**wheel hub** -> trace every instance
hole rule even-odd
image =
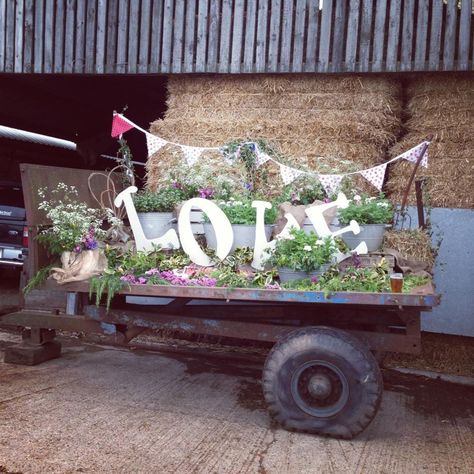
[[[331,382],[329,378],[323,374],[316,374],[311,377],[308,383],[308,390],[310,394],[313,398],[320,399],[324,399],[328,397],[331,393],[333,388]]]

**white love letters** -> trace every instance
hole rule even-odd
[[[163,236],[151,239],[146,239],[132,199],[132,194],[137,192],[136,186],[132,186],[119,193],[114,202],[116,207],[125,206],[138,251],[151,251],[156,246],[168,249],[178,249],[181,243],[183,249],[194,263],[203,266],[210,266],[214,264],[209,257],[205,254],[196,240],[192,230],[190,215],[192,209],[198,208],[207,214],[214,228],[217,240],[216,256],[222,260],[226,258],[232,248],[233,240],[232,226],[222,210],[212,201],[201,198],[192,198],[184,203],[179,214],[178,223],[179,239],[175,229],[168,230]],[[284,228],[272,241],[268,242],[265,235],[264,225],[264,217],[266,209],[271,209],[272,205],[265,201],[253,201],[252,205],[256,210],[256,220],[254,254],[252,266],[257,269],[263,269],[263,263],[268,253],[275,245],[277,239],[284,239],[289,237],[291,228],[301,228],[295,218],[289,213],[285,214],[287,222]],[[323,213],[332,207],[346,208],[349,202],[343,193],[339,193],[336,201],[307,208],[305,211],[315,229],[316,234],[322,237],[334,237],[347,232],[360,233],[360,228],[357,222],[353,220],[348,226],[333,232],[329,228],[324,217]],[[367,253],[367,245],[363,242],[354,250],[360,254]],[[350,255],[338,252],[335,260],[340,261]]]

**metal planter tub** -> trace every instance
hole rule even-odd
[[[254,247],[255,243],[255,225],[247,225],[233,224],[232,227],[234,237],[231,253],[235,251],[236,248],[243,247]],[[214,229],[211,223],[204,223],[204,231],[208,247],[215,250],[217,247],[217,241]],[[270,240],[273,229],[273,225],[265,225],[265,233],[267,240]]]
[[[167,230],[171,229],[173,220],[173,212],[149,212],[147,213],[137,213],[138,217],[143,229],[146,238],[151,239],[159,237],[163,235]]]
[[[278,272],[281,284],[289,281],[309,278],[318,277],[318,278],[328,270],[330,266],[329,264],[324,264],[319,269],[309,272],[294,270],[288,267],[278,267]]]
[[[351,232],[348,232],[341,235],[343,240],[351,249],[355,249],[361,242],[365,241],[369,252],[378,250],[382,245],[384,234],[389,225],[385,224],[365,224],[360,226],[360,233],[356,235]]]

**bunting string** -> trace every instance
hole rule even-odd
[[[431,142],[425,141],[382,164],[358,171],[336,174],[323,174],[311,171],[303,171],[279,162],[268,154],[260,149],[256,142],[247,142],[240,145],[236,152],[240,152],[240,147],[247,145],[252,146],[256,159],[257,168],[270,161],[279,166],[281,179],[286,186],[302,175],[309,175],[317,177],[328,194],[332,194],[338,191],[342,180],[345,176],[356,175],[361,175],[380,192],[384,182],[387,167],[390,163],[403,159],[416,164],[424,148],[425,153],[419,165],[427,168],[429,159],[427,147]],[[135,128],[145,134],[147,143],[148,158],[166,145],[172,145],[180,148],[188,166],[193,166],[201,157],[203,152],[214,150],[224,154],[221,147],[198,147],[181,144],[169,141],[155,135],[151,134],[128,119],[121,114],[114,113],[112,124],[112,137],[117,137],[133,128]]]

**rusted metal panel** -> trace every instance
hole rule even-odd
[[[336,292],[329,294],[322,292],[255,289],[192,287],[188,287],[165,285],[131,285],[122,290],[121,294],[149,296],[178,297],[197,299],[217,299],[227,301],[270,301],[282,303],[317,303],[347,305],[376,305],[388,307],[420,307],[426,310],[437,304],[439,297],[435,293],[418,295],[413,294],[391,293]],[[60,289],[67,291],[89,292],[89,286],[87,282],[72,283],[60,286],[54,282],[48,281],[46,287],[50,289]]]

